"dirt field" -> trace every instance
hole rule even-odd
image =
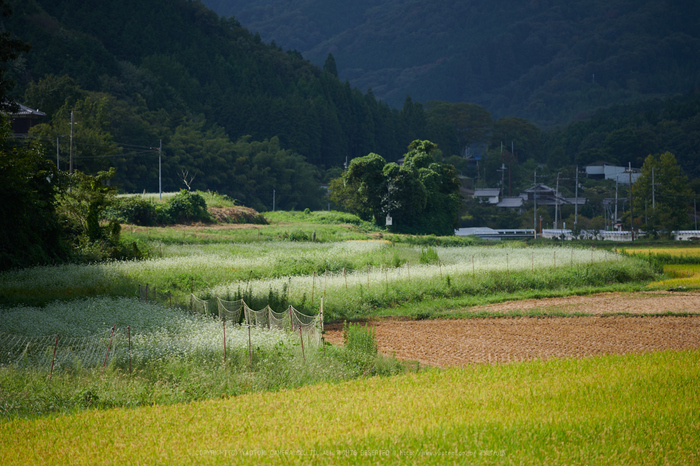
[[[700,348],[700,293],[681,293],[656,292],[652,293],[610,293],[590,296],[517,301],[468,309],[467,311],[488,310],[492,312],[532,309],[554,310],[587,314],[580,317],[563,317],[541,318],[532,317],[409,321],[405,320],[381,320],[372,322],[380,352],[405,360],[417,361],[424,365],[443,366],[503,362],[556,357],[577,357],[596,354],[624,353],[668,349],[685,349]],[[342,325],[326,325],[326,339],[334,344],[342,344]],[[697,314],[690,316],[646,316],[666,312]]]

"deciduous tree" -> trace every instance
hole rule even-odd
[[[641,174],[632,187],[634,208],[637,213],[647,211],[649,220],[646,228],[650,231],[664,230],[670,236],[672,231],[680,229],[688,220],[688,214],[693,193],[688,185],[688,179],[671,152],[666,152],[658,156],[648,155],[641,169]]]

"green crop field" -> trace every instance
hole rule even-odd
[[[252,309],[283,314],[291,305],[302,318],[314,319],[322,308],[325,322],[396,316],[424,319],[458,315],[465,307],[513,299],[593,293],[607,290],[640,291],[656,280],[683,279],[682,272],[644,256],[593,248],[527,245],[522,243],[487,244],[471,239],[388,235],[350,215],[330,212],[266,213],[269,225],[226,226],[216,225],[164,228],[124,227],[125,236],[149,254],[147,260],[37,267],[0,274],[0,454],[3,464],[125,462],[360,464],[380,462],[434,464],[457,463],[697,463],[699,352],[667,352],[437,370],[377,353],[372,332],[355,325],[346,326],[346,348],[323,345],[295,331],[241,326],[242,314],[224,325],[214,307],[205,311],[192,303],[242,300]]]

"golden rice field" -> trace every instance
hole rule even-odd
[[[664,266],[664,272],[674,278],[668,279],[652,283],[648,286],[653,287],[670,287],[674,288],[681,287],[700,287],[700,264],[673,264]]]
[[[665,248],[661,247],[656,247],[628,248],[626,247],[619,250],[629,254],[639,254],[650,255],[650,254],[675,256],[679,257],[684,256],[692,257],[693,256],[700,257],[700,247],[688,247],[684,248],[668,247]]]
[[[431,370],[387,378],[371,378],[339,384],[322,384],[298,389],[182,404],[134,409],[92,410],[69,416],[0,422],[0,455],[3,464],[414,464],[698,464],[700,460],[700,398],[698,394],[700,375],[700,350],[603,356]]]

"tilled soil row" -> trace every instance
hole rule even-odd
[[[532,317],[430,320],[415,321],[397,320],[380,320],[367,323],[373,326],[380,352],[394,356],[399,359],[417,361],[424,365],[439,366],[459,366],[477,363],[502,363],[525,360],[587,356],[597,354],[616,354],[670,349],[679,350],[700,348],[700,315],[682,316],[653,316],[607,315],[621,312],[628,314],[658,313],[670,310],[681,312],[700,312],[700,294],[685,293],[660,296],[653,294],[643,298],[626,295],[599,295],[588,297],[557,298],[553,300],[537,300],[537,308],[566,306],[571,310],[592,314],[584,317]],[[336,324],[326,327],[326,339],[335,344],[342,344],[342,327]],[[532,308],[530,301],[521,303],[513,302],[500,305],[504,310]]]

